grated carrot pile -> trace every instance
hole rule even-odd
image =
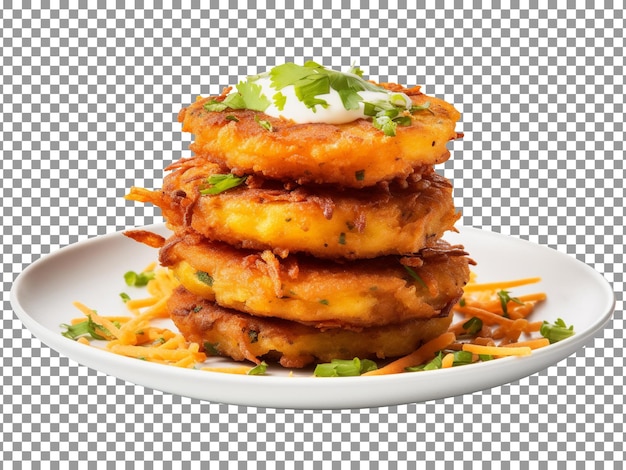
[[[534,311],[538,303],[547,299],[546,293],[540,292],[512,297],[508,289],[534,284],[542,280],[537,277],[516,279],[502,282],[476,283],[474,274],[464,290],[465,294],[453,310],[462,319],[449,327],[447,332],[425,344],[413,353],[396,360],[383,367],[363,375],[382,375],[400,373],[433,360],[438,353],[444,352],[439,368],[453,367],[455,359],[455,352],[464,351],[472,354],[471,360],[465,363],[478,362],[481,358],[492,359],[508,356],[526,356],[536,349],[549,345],[550,341],[543,337],[533,337],[541,328],[543,321],[530,321],[526,318]]]
[[[192,367],[206,360],[206,354],[200,351],[199,344],[186,341],[183,336],[168,329],[155,326],[152,321],[169,317],[166,307],[167,298],[179,284],[169,269],[155,269],[155,263],[142,270],[142,273],[154,272],[154,276],[146,286],[149,297],[126,300],[126,306],[129,311],[130,316],[102,316],[92,309],[79,302],[74,302],[74,306],[78,309],[96,325],[95,332],[107,341],[106,349],[114,353],[143,360],[181,367]],[[77,340],[84,344],[91,344],[88,338],[82,336]],[[86,321],[84,317],[71,320],[73,325]]]

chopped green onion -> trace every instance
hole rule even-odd
[[[417,273],[414,269],[408,266],[404,265],[403,266],[404,268],[410,276],[413,279],[422,286],[422,287],[427,289],[427,286],[425,282]]]
[[[204,342],[204,349],[206,354],[211,356],[215,356],[219,355],[219,348],[218,350],[219,343]]]
[[[268,366],[266,362],[262,361],[261,363],[250,369],[247,373],[247,375],[265,375]]]
[[[389,116],[383,115],[381,116],[376,116],[373,120],[373,126],[377,129],[382,130],[386,136],[396,136],[396,129],[397,125]]]
[[[229,121],[238,122],[239,122],[239,120],[236,116],[232,115],[227,115],[225,119]]]
[[[197,276],[198,280],[209,286],[213,286],[214,278],[204,271],[197,271],[196,274],[196,278]]]
[[[372,370],[376,370],[377,366],[375,362],[368,359],[360,359],[356,357],[351,360],[346,360],[334,359],[329,363],[318,364],[314,371],[314,376],[319,377],[334,377],[357,376]]]
[[[471,352],[467,351],[455,351],[453,354],[453,366],[457,366],[471,364],[473,361],[473,355]]]
[[[119,294],[120,296],[120,297],[125,304],[127,302],[132,299],[130,297],[127,293],[123,292]]]
[[[496,293],[499,298],[504,318],[508,318],[508,303],[513,302],[523,306],[523,302],[516,297],[510,297],[510,292],[505,290],[501,290]]]
[[[110,338],[111,334],[107,329],[93,321],[90,314],[88,315],[86,320],[73,325],[63,324],[60,326],[68,330],[61,333],[64,336],[71,339],[75,339],[81,336],[88,335],[97,340],[105,340],[105,337],[95,331],[99,330]]]
[[[258,340],[259,332],[255,330],[249,330],[248,332],[248,336],[251,344],[258,342]]]
[[[439,353],[432,360],[425,364],[404,368],[408,372],[414,372],[432,370],[441,369],[442,365],[443,354],[440,350]]]
[[[462,325],[463,329],[466,330],[467,334],[471,335],[475,335],[476,334],[482,329],[483,325],[483,324],[482,320],[476,317],[472,317]]]
[[[216,174],[208,177],[206,182],[210,185],[208,188],[202,189],[199,191],[201,195],[215,195],[236,187],[242,184],[246,181],[247,177],[248,176],[238,177],[232,174]]]
[[[261,127],[269,132],[272,132],[273,130],[272,124],[267,120],[264,120],[260,119],[258,115],[255,115],[254,119]]]
[[[560,318],[551,324],[545,320],[540,328],[540,334],[549,340],[551,344],[562,340],[574,335],[574,329],[573,325],[567,327],[566,323]]]
[[[124,279],[127,285],[131,287],[143,287],[147,285],[150,280],[154,279],[155,275],[154,271],[149,271],[138,273],[133,271],[129,271],[124,274]]]
[[[415,105],[411,106],[410,111],[412,114],[416,112],[427,110],[432,114],[434,114],[432,110],[430,108],[430,102],[427,102],[422,105]]]

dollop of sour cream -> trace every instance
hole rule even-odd
[[[316,98],[324,101],[325,105],[317,104],[311,108],[298,98],[293,85],[284,86],[279,90],[274,87],[269,72],[246,78],[261,87],[261,92],[271,103],[263,112],[272,117],[289,119],[297,123],[320,123],[339,124],[352,122],[361,118],[372,118],[364,113],[365,103],[374,103],[410,109],[412,105],[411,99],[405,93],[393,92],[380,88],[380,91],[364,90],[357,92],[361,99],[356,109],[346,109],[343,103],[339,92],[331,87],[328,93],[316,95]],[[363,80],[362,78],[349,72],[335,72],[344,74],[356,80]],[[274,98],[278,93],[282,94],[280,106]],[[237,87],[233,88],[229,94],[238,93]]]

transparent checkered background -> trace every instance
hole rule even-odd
[[[321,461],[386,468],[385,462],[437,461],[441,466],[482,461],[487,468],[525,467],[528,461],[540,462],[539,468],[589,468],[591,462],[605,462],[605,468],[620,468],[624,459],[624,139],[624,1],[568,2],[530,2],[530,9],[520,8],[519,2],[436,2],[423,2],[320,1],[290,2],[267,0],[243,2],[165,2],[110,2],[30,1],[12,10],[10,1],[0,10],[2,47],[2,278],[3,284],[1,461],[9,462],[98,462],[108,469],[114,461],[157,463],[178,461],[247,463],[306,462],[319,469]],[[604,274],[617,293],[617,311],[607,329],[586,348],[546,370],[519,381],[474,394],[425,403],[363,410],[307,411],[260,409],[196,401],[137,386],[77,365],[44,346],[24,328],[11,311],[8,293],[17,274],[34,260],[61,247],[94,236],[161,220],[153,208],[125,202],[122,197],[131,185],[159,186],[164,166],[188,153],[189,135],[182,135],[175,115],[198,94],[218,93],[221,87],[275,64],[312,59],[341,70],[356,62],[373,79],[423,85],[426,92],[453,102],[464,115],[459,126],[466,139],[452,144],[453,158],[440,170],[454,181],[456,204],[464,209],[463,223],[532,240],[571,254]]]

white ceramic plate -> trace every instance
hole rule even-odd
[[[447,369],[387,376],[328,378],[317,378],[295,371],[293,376],[275,369],[265,376],[247,376],[172,367],[119,356],[100,349],[83,345],[62,336],[60,325],[79,315],[71,303],[78,300],[106,315],[127,314],[118,294],[125,291],[133,295],[123,281],[123,273],[129,270],[139,271],[157,258],[156,251],[116,233],[92,239],[67,247],[40,259],[21,273],[12,287],[11,300],[14,310],[27,328],[47,345],[81,364],[131,382],[163,391],[213,402],[276,408],[323,409],[374,407],[425,401],[474,392],[510,382],[537,372],[565,358],[586,344],[610,319],[614,306],[614,293],[603,277],[586,265],[565,254],[518,239],[462,226],[459,233],[444,237],[452,243],[462,243],[478,264],[474,269],[480,282],[540,276],[543,281],[529,289],[545,291],[549,298],[533,315],[532,319],[553,321],[560,317],[576,328],[574,336],[521,358],[512,357]],[[165,226],[158,224],[147,229],[166,234]],[[524,290],[515,290],[514,294],[522,294]],[[209,361],[225,361],[211,357]]]

